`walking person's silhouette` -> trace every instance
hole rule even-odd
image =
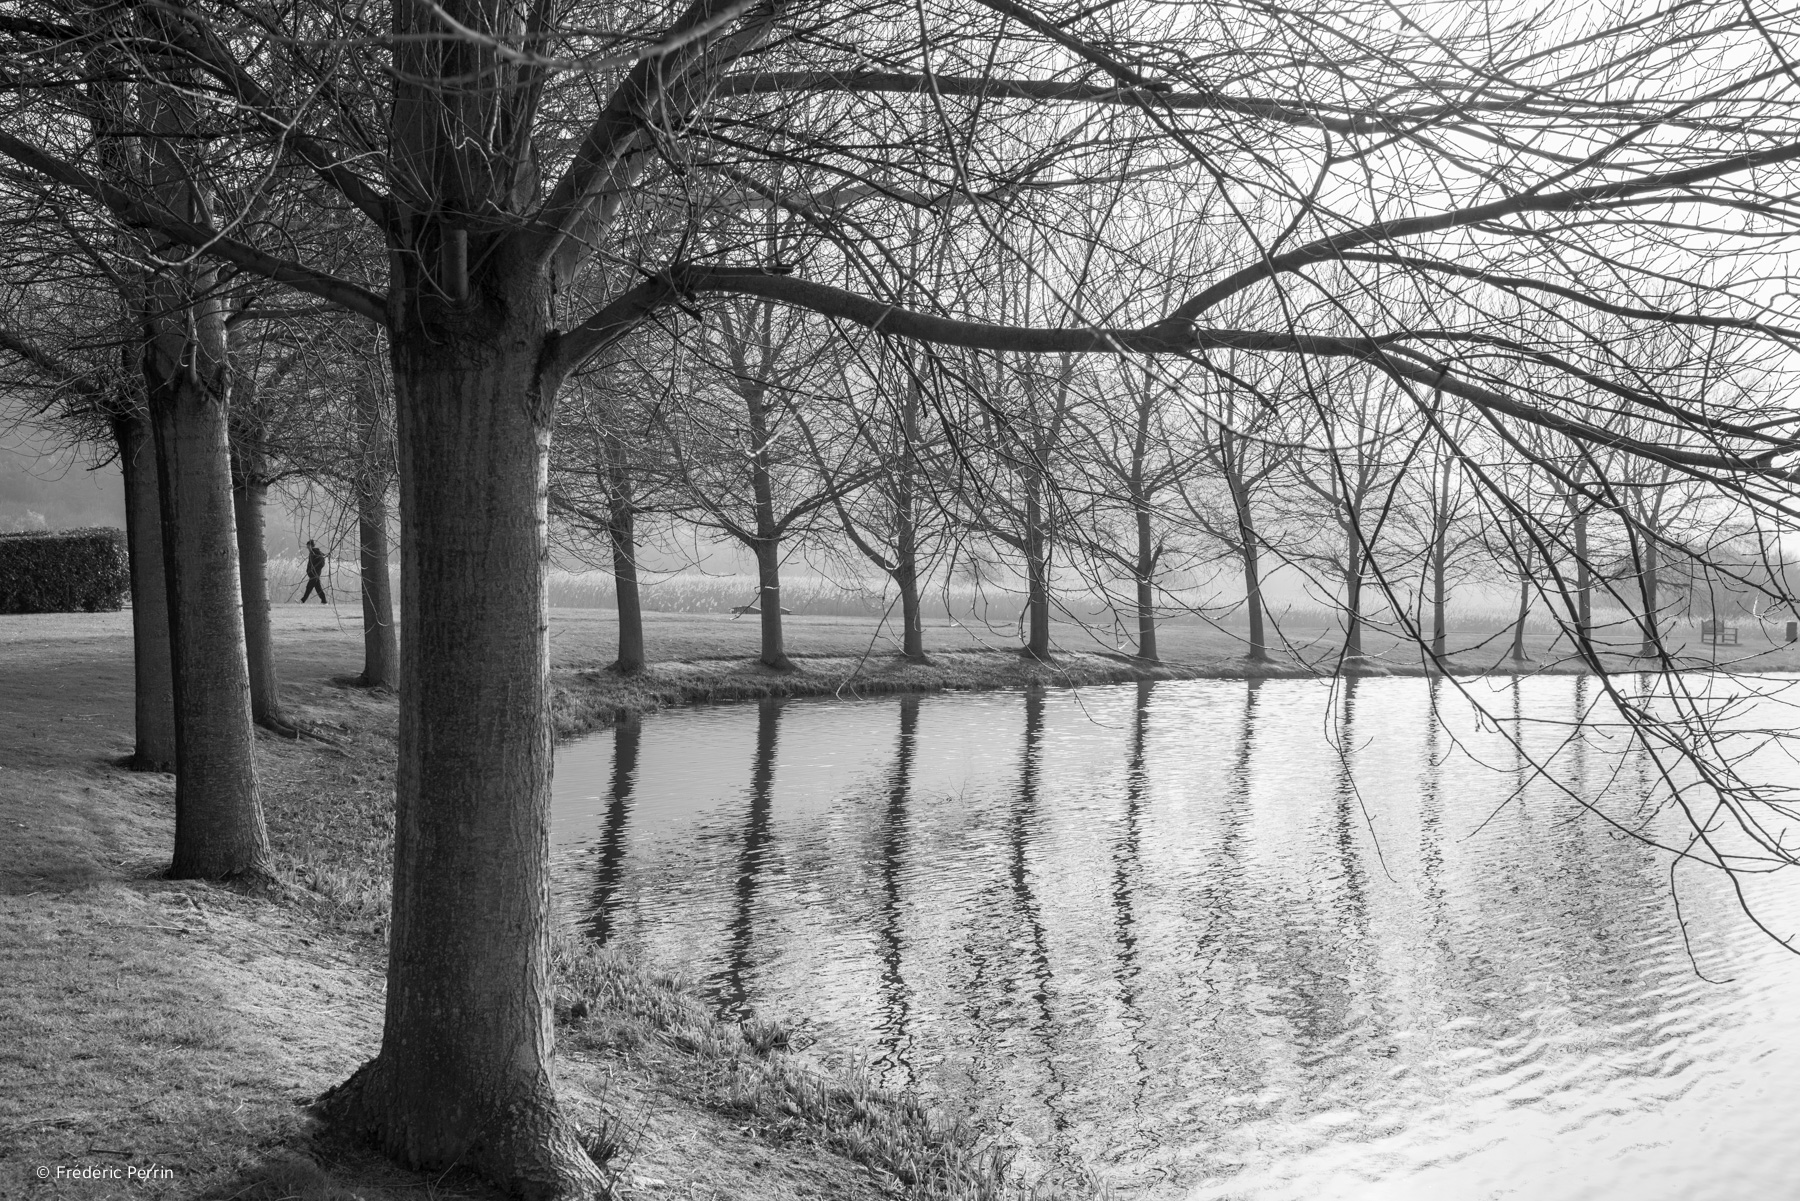
[[[326,557],[313,540],[308,540],[308,552],[306,568],[307,584],[300,603],[305,603],[316,591],[321,604],[328,603],[320,578],[326,562]]]

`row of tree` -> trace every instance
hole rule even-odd
[[[1406,398],[1377,376],[1344,373],[1317,384],[1332,391],[1309,413],[1304,380],[1250,379],[1239,365],[1220,378],[1189,364],[1173,370],[1115,360],[1037,362],[999,352],[953,357],[807,321],[762,299],[712,305],[687,337],[637,336],[613,360],[575,381],[557,420],[550,465],[550,506],[564,549],[614,575],[620,622],[619,672],[645,665],[639,561],[642,544],[659,545],[658,562],[680,561],[695,531],[737,546],[756,561],[763,664],[789,670],[782,630],[782,565],[796,558],[886,585],[905,657],[923,663],[926,591],[966,581],[1023,596],[1024,653],[1049,658],[1051,614],[1092,623],[1081,603],[1105,597],[1106,625],[1132,628],[1137,657],[1156,662],[1158,617],[1189,612],[1246,625],[1248,658],[1268,659],[1272,634],[1263,592],[1270,573],[1285,570],[1343,616],[1345,659],[1359,659],[1371,607],[1397,616],[1437,659],[1448,659],[1448,600],[1459,584],[1514,590],[1511,657],[1525,660],[1524,633],[1534,608],[1569,625],[1572,646],[1593,642],[1656,657],[1672,612],[1724,611],[1781,593],[1780,548],[1693,481],[1628,455],[1597,451],[1595,468],[1615,492],[1611,500],[1566,485],[1475,428],[1437,442],[1427,416],[1407,411]],[[1629,635],[1595,633],[1595,595],[1604,608],[1629,612]],[[1493,504],[1486,486],[1498,483],[1520,513]]]

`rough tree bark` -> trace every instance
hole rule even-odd
[[[439,241],[433,261],[448,287],[435,291],[411,276],[395,284],[416,307],[399,309],[390,332],[396,386],[402,518],[401,713],[396,783],[395,882],[384,1033],[380,1053],[326,1100],[326,1114],[419,1169],[467,1166],[522,1197],[599,1194],[603,1180],[558,1109],[553,1083],[548,877],[551,747],[546,626],[547,479],[551,410],[558,381],[539,374],[550,311],[547,282],[507,245],[488,256],[480,286],[470,286],[465,232],[441,223],[421,236]]]
[[[157,448],[162,542],[169,616],[177,765],[175,849],[170,874],[178,878],[258,878],[268,875],[270,855],[254,762],[254,740],[234,522],[228,415],[229,365],[217,267],[192,264],[166,267],[149,277],[144,302],[146,400]],[[176,153],[195,124],[185,96],[171,87],[145,90],[146,158],[155,192],[168,210],[205,221],[205,199]]]
[[[154,437],[146,411],[134,406],[113,416],[112,425],[123,475],[132,608],[134,665],[135,747],[131,762],[132,770],[169,772],[176,768],[176,746],[169,617],[162,548],[160,498]]]
[[[193,366],[199,348],[190,343],[179,311],[173,318],[157,318],[146,356],[148,399],[157,448],[176,734],[176,835],[171,875],[180,878],[225,878],[267,875],[269,851],[253,757],[254,742],[248,668],[240,600],[222,361],[203,379]]]

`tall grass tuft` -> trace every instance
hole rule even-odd
[[[792,1032],[763,1019],[736,1024],[715,1019],[692,991],[676,979],[651,972],[617,950],[599,948],[565,931],[552,948],[559,986],[557,1010],[570,1044],[625,1051],[639,1057],[662,1054],[684,1060],[673,1073],[692,1100],[727,1116],[776,1145],[812,1144],[864,1165],[892,1180],[906,1196],[932,1201],[1095,1201],[1106,1193],[1095,1179],[1025,1182],[1013,1169],[1010,1150],[964,1123],[940,1118],[914,1093],[887,1089],[860,1062],[824,1071],[792,1052]]]

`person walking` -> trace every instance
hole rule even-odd
[[[322,587],[321,577],[326,561],[325,555],[312,540],[307,540],[308,552],[306,568],[307,584],[300,603],[305,603],[316,590],[321,604],[327,603],[327,599]]]

